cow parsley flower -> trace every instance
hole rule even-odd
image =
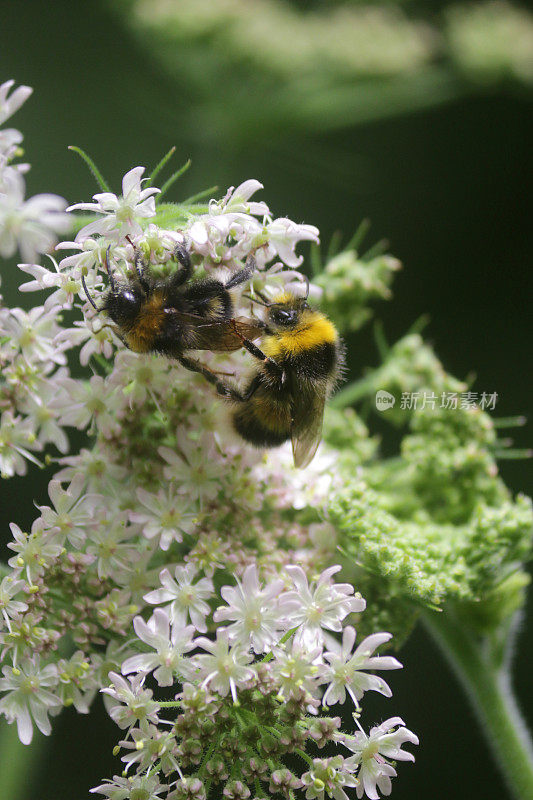
[[[241,213],[260,217],[270,215],[270,211],[267,205],[264,201],[255,201],[249,202],[251,196],[265,187],[257,179],[248,179],[236,187],[230,187],[227,191],[225,196],[219,201],[211,200],[209,204],[209,211],[212,216],[225,213]]]
[[[353,774],[355,770],[341,755],[332,758],[322,759],[315,758],[311,769],[302,776],[302,782],[306,789],[305,797],[309,800],[323,800],[327,797],[336,800],[350,800],[344,789],[358,786],[359,782]]]
[[[119,727],[125,729],[140,721],[149,721],[155,724],[159,721],[158,716],[159,706],[152,698],[152,691],[143,687],[144,678],[142,674],[126,679],[117,673],[110,671],[109,676],[113,686],[101,690],[103,694],[112,699],[106,703],[108,713]]]
[[[79,472],[74,478],[68,488],[64,490],[58,480],[51,480],[48,487],[49,496],[54,508],[46,506],[37,506],[41,513],[41,517],[46,528],[57,528],[75,547],[80,548],[93,523],[95,503],[101,499],[96,494],[89,495],[83,492],[86,477]]]
[[[274,675],[279,686],[279,697],[290,697],[295,691],[304,690],[312,698],[317,694],[320,678],[325,668],[321,662],[322,649],[319,645],[311,649],[293,638],[290,647],[274,648],[275,657],[272,669]],[[309,709],[314,713],[315,709]]]
[[[57,403],[59,395],[55,383],[55,379],[60,379],[66,375],[65,370],[61,369],[54,374],[54,380],[47,379],[42,375],[40,380],[35,380],[35,385],[28,389],[26,395],[19,401],[19,408],[23,413],[28,415],[28,419],[35,425],[35,445],[42,450],[47,443],[53,444],[61,453],[67,453],[69,448],[69,440],[59,421],[60,413]]]
[[[176,484],[171,483],[166,489],[162,489],[156,494],[151,493],[142,488],[137,489],[137,497],[142,507],[142,511],[130,512],[130,519],[142,526],[143,535],[150,539],[157,536],[162,550],[168,550],[173,541],[180,543],[183,539],[183,534],[189,534],[193,531],[196,520],[195,506],[180,493]]]
[[[229,640],[246,646],[250,645],[255,653],[263,653],[271,650],[280,638],[280,632],[287,626],[280,614],[276,600],[283,587],[283,581],[279,579],[274,580],[261,589],[255,564],[251,565],[244,570],[242,581],[237,581],[237,587],[225,586],[219,591],[228,605],[219,607],[212,616],[215,622],[233,620],[232,624],[226,628]]]
[[[34,91],[31,87],[23,85],[18,86],[14,91],[11,91],[16,82],[12,79],[0,84],[0,126],[18,110]]]
[[[53,663],[41,668],[39,657],[32,660],[26,660],[24,666],[16,667],[5,666],[2,670],[4,677],[0,679],[0,691],[8,693],[0,699],[0,713],[4,713],[9,722],[16,720],[19,736],[22,743],[29,744],[33,736],[32,718],[40,731],[45,735],[49,735],[51,731],[51,724],[48,718],[49,713],[57,712],[61,706],[59,699],[51,690],[57,686],[58,682],[57,668]]]
[[[224,629],[218,629],[215,641],[200,636],[196,641],[196,645],[211,653],[211,655],[197,655],[195,661],[198,666],[202,685],[209,686],[212,691],[216,691],[221,697],[225,697],[230,691],[235,704],[237,701],[237,687],[250,681],[254,676],[254,671],[247,665],[252,661],[252,657],[247,648],[239,644],[230,645],[228,634]]]
[[[154,196],[161,191],[156,188],[141,189],[141,180],[145,170],[144,167],[135,167],[124,175],[122,182],[122,197],[109,192],[98,193],[93,196],[94,203],[78,203],[68,207],[68,211],[80,210],[103,214],[103,218],[90,223],[82,228],[76,236],[76,241],[80,242],[96,234],[119,240],[123,239],[128,235],[138,235],[142,233],[141,221],[156,216]]]
[[[63,273],[78,279],[82,275],[91,274],[93,270],[103,264],[106,255],[108,244],[105,238],[98,237],[97,239],[89,238],[84,238],[79,241],[62,241],[56,245],[56,250],[79,250],[80,252],[65,257],[59,262],[58,267],[62,274]],[[111,245],[114,256],[126,257],[128,250]]]
[[[296,256],[295,252],[295,248],[298,243],[305,240],[312,241],[318,244],[319,240],[319,231],[315,226],[295,223],[291,220],[287,218],[278,218],[266,225],[266,235],[268,242],[268,255],[271,259],[277,255],[288,267],[295,267],[300,266],[303,260],[303,256]]]
[[[50,256],[54,269],[53,271],[38,264],[18,264],[19,269],[34,277],[34,280],[22,284],[18,290],[22,292],[29,292],[49,289],[57,286],[56,290],[45,299],[44,310],[55,307],[70,308],[75,298],[81,290],[81,283],[71,274],[60,271],[57,262]]]
[[[309,648],[323,642],[323,629],[334,631],[342,630],[341,621],[351,612],[362,612],[367,604],[361,597],[354,596],[354,588],[349,584],[332,584],[330,578],[340,570],[341,566],[333,566],[323,571],[316,582],[309,585],[307,576],[301,567],[291,564],[286,569],[293,581],[294,590],[284,595],[281,606],[282,613],[291,618],[293,624],[298,626],[297,641],[305,643]]]
[[[0,583],[0,610],[9,630],[10,624],[10,617],[22,613],[28,609],[28,604],[24,601],[12,599],[24,589],[25,583],[23,580],[17,580],[10,576],[5,576]]]
[[[57,665],[59,680],[58,695],[64,707],[73,706],[78,713],[87,714],[98,688],[94,679],[93,666],[82,650],[78,650],[68,659],[60,659]]]
[[[19,148],[24,136],[17,129],[1,129],[0,134],[0,257],[9,258],[19,249],[24,260],[31,262],[36,261],[39,254],[50,251],[56,242],[59,234],[67,233],[72,223],[65,211],[67,203],[63,198],[53,194],[40,194],[25,200],[25,182],[23,175],[29,168],[28,164],[12,163],[19,153]],[[0,126],[15,113],[31,94],[32,88],[25,86],[20,86],[13,90],[14,80],[8,80],[0,85]]]
[[[66,359],[64,352],[67,347],[55,344],[54,340],[60,329],[58,323],[58,306],[46,309],[42,306],[36,306],[27,312],[20,308],[11,308],[9,313],[4,322],[4,335],[9,337],[11,346],[17,348],[29,360],[49,361],[58,364],[66,364]]]
[[[7,561],[11,567],[19,571],[24,570],[29,581],[32,585],[38,577],[44,574],[57,559],[63,548],[62,538],[58,527],[47,528],[42,518],[37,518],[32,525],[30,533],[24,532],[14,523],[10,523],[10,528],[14,539],[6,545],[17,554]]]
[[[342,645],[339,650],[324,652],[324,659],[329,663],[320,682],[329,684],[323,698],[324,705],[345,702],[346,689],[359,709],[359,702],[365,691],[374,690],[390,698],[392,693],[387,683],[380,677],[363,671],[371,669],[395,669],[403,667],[396,659],[390,656],[371,656],[375,649],[392,638],[391,634],[385,633],[372,634],[364,639],[352,654],[356,633],[353,627],[348,626],[343,630]]]
[[[177,566],[174,571],[174,577],[171,576],[170,571],[166,568],[159,573],[159,578],[162,588],[150,592],[143,598],[150,604],[169,603],[165,608],[169,611],[172,620],[186,622],[188,616],[198,632],[205,633],[207,630],[206,617],[210,612],[210,607],[206,601],[213,596],[214,588],[212,580],[206,577],[198,579],[198,568],[191,563],[184,566]]]
[[[37,440],[34,421],[30,418],[22,420],[19,416],[15,417],[8,409],[2,415],[0,419],[0,478],[7,478],[17,475],[25,475],[27,470],[27,459],[34,462],[35,458],[29,450],[37,451],[42,450],[42,444]]]
[[[163,793],[169,790],[168,784],[162,784],[154,774],[140,774],[132,776],[124,777],[114,776],[113,780],[100,785],[90,790],[93,793],[98,793],[104,795],[110,800],[129,800],[135,798],[141,798],[144,800],[157,800]]]
[[[0,256],[7,258],[12,256],[18,248],[24,261],[33,262],[37,260],[39,254],[49,252],[57,241],[57,236],[70,230],[71,220],[65,212],[66,202],[62,197],[52,194],[38,194],[25,201],[25,183],[23,178],[17,171],[12,171],[3,177],[3,190],[0,194]]]
[[[406,741],[418,745],[419,741],[416,735],[404,727],[403,720],[399,717],[393,717],[386,720],[380,725],[371,728],[369,736],[362,730],[351,736],[341,735],[340,739],[345,746],[355,754],[346,761],[353,767],[360,765],[358,774],[359,784],[356,790],[359,799],[365,794],[371,800],[379,800],[378,789],[387,796],[391,793],[391,777],[398,775],[388,759],[395,760],[415,760],[414,756],[401,748]]]
[[[128,576],[132,568],[143,558],[134,538],[138,533],[137,529],[126,525],[127,513],[116,511],[111,515],[106,513],[105,507],[101,507],[86,549],[87,554],[94,557],[95,569],[100,580],[113,576],[117,580],[121,575],[123,580]]]
[[[165,479],[179,484],[190,499],[197,500],[202,504],[215,498],[219,490],[221,472],[224,468],[220,461],[209,457],[204,448],[197,446],[190,440],[186,454],[181,454],[168,447],[159,447],[159,454],[168,463],[163,472]]]
[[[100,429],[108,435],[118,432],[120,426],[119,419],[124,403],[124,399],[105,379],[98,375],[93,375],[89,381],[83,383],[68,377],[57,380],[57,385],[61,392],[57,402],[57,406],[62,424],[82,429],[86,428],[93,422],[98,423]]]
[[[161,686],[172,686],[174,671],[183,674],[187,665],[183,655],[191,650],[199,642],[193,640],[194,626],[186,626],[175,620],[171,621],[164,609],[156,609],[147,624],[141,617],[135,617],[133,622],[135,631],[139,638],[157,652],[137,655],[126,659],[122,665],[122,674],[128,674],[134,672],[149,672],[154,671],[154,677]]]

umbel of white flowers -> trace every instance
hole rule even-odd
[[[347,800],[346,787],[373,800],[390,789],[394,761],[413,758],[401,744],[419,741],[395,716],[366,733],[360,723],[361,701],[368,690],[390,697],[389,685],[373,671],[399,668],[397,659],[374,654],[391,636],[377,632],[356,641],[355,627],[366,603],[350,584],[333,581],[340,567],[331,565],[336,534],[319,512],[339,479],[330,467],[337,456],[323,447],[305,474],[292,468],[290,451],[283,447],[274,461],[243,445],[224,423],[224,409],[207,384],[169,359],[126,352],[102,314],[97,314],[82,290],[82,275],[91,294],[98,298],[107,282],[106,258],[126,277],[139,249],[153,269],[172,270],[176,242],[188,241],[195,274],[234,274],[254,252],[258,271],[235,295],[236,314],[249,313],[249,292],[270,294],[301,279],[296,248],[301,240],[318,241],[317,228],[274,216],[265,202],[250,200],[262,184],[249,179],[217,201],[158,206],[159,189],[143,183],[144,168],[136,166],[123,177],[121,197],[106,190],[69,210],[91,212],[97,217],[57,249],[75,251],[48,268],[32,262],[19,265],[32,278],[21,291],[49,290],[45,303],[27,312],[0,304],[0,468],[3,478],[26,474],[29,464],[43,458],[58,467],[48,487],[49,504],[40,504],[30,532],[12,523],[12,554],[0,585],[2,664],[0,712],[17,725],[22,742],[30,743],[34,725],[45,734],[52,732],[50,719],[70,704],[85,714],[95,694],[102,690],[111,717],[124,732],[119,744],[126,773],[94,789],[112,800],[131,798],[244,798],[269,793]],[[60,211],[57,218],[38,213],[41,238],[35,241],[30,261],[55,238],[70,217]],[[241,353],[216,356],[205,354],[206,363],[240,377],[247,369]],[[340,718],[328,716],[328,708],[346,702],[354,703],[355,731],[340,731]],[[12,82],[0,87],[1,109],[14,110],[30,91],[11,90]],[[20,175],[16,149],[4,147],[1,176]],[[87,432],[87,445],[78,452],[70,450],[68,428]],[[73,379],[66,360],[69,352],[94,373]],[[0,229],[6,243],[13,217],[2,216],[4,195],[0,195]],[[61,310],[82,309],[72,328],[62,325]],[[337,755],[321,759],[318,749],[330,742],[341,750]],[[173,700],[162,702],[152,692],[170,686]],[[286,754],[296,754],[299,767],[285,765]],[[10,195],[21,221],[23,206]],[[54,207],[64,209],[65,202],[56,198]]]

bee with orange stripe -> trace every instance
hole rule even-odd
[[[309,306],[307,302],[309,287],[308,281],[306,297],[300,297],[290,292],[279,294],[270,303],[261,297],[267,311],[260,348],[244,336],[235,324],[233,328],[243,345],[259,363],[243,392],[214,376],[205,375],[221,395],[236,404],[231,417],[234,429],[244,440],[257,447],[276,447],[291,438],[295,467],[304,467],[311,463],[321,439],[325,403],[341,375],[344,362],[344,348],[334,325],[325,315]]]
[[[243,318],[234,319],[231,290],[249,279],[255,270],[255,259],[250,255],[245,266],[224,283],[215,279],[192,280],[192,266],[188,249],[179,243],[173,254],[181,268],[161,279],[155,277],[145,263],[139,250],[135,249],[134,258],[135,272],[124,281],[116,278],[109,267],[109,248],[105,263],[109,278],[109,288],[103,299],[102,307],[98,308],[88,291],[83,277],[82,281],[88,300],[97,311],[104,311],[114,323],[113,329],[126,347],[137,353],[159,353],[176,359],[187,368],[204,374],[211,372],[199,362],[184,355],[187,350],[209,350],[219,352],[232,352],[242,347],[242,337],[249,339],[257,338],[261,332],[259,321]]]

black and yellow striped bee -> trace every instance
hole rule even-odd
[[[113,329],[126,347],[137,353],[158,353],[176,359],[190,370],[204,372],[207,368],[184,354],[190,350],[209,350],[217,352],[232,352],[242,347],[242,337],[253,339],[261,334],[260,321],[244,318],[235,319],[231,290],[249,279],[255,270],[255,259],[250,255],[244,267],[233,275],[226,283],[210,278],[192,281],[192,267],[189,253],[185,245],[177,244],[173,255],[181,267],[166,278],[156,278],[146,264],[139,250],[135,250],[134,258],[135,272],[125,280],[115,278],[110,267],[108,250],[105,263],[109,278],[109,288],[99,309],[92,299],[82,278],[84,289],[89,301],[97,311],[104,311],[114,323]]]
[[[243,392],[212,375],[204,374],[220,394],[237,404],[232,413],[232,421],[235,431],[246,441],[257,447],[276,447],[291,438],[295,467],[304,467],[311,463],[321,439],[325,404],[341,375],[344,362],[344,348],[334,325],[324,314],[309,307],[307,300],[308,290],[305,299],[290,292],[279,294],[270,302],[263,301],[267,311],[260,348],[244,336],[235,323],[234,331],[244,346],[260,363]]]

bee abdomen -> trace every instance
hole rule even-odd
[[[191,312],[199,315],[207,319],[220,320],[224,320],[228,319],[232,316],[233,308],[231,297],[224,287],[224,285],[218,281],[213,279],[205,279],[193,283],[189,286],[185,295],[188,307]]]
[[[243,439],[258,447],[276,447],[290,438],[292,421],[288,404],[281,404],[259,398],[253,400],[234,411],[232,416],[234,428]]]

